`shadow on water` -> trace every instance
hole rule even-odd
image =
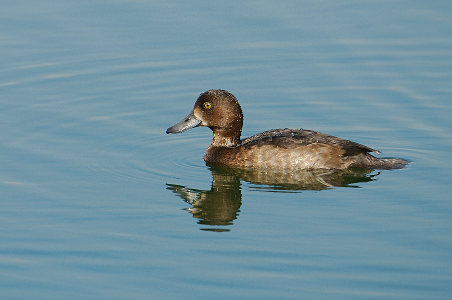
[[[329,189],[335,187],[351,187],[355,188],[359,187],[356,183],[368,182],[373,181],[380,173],[372,174],[374,170],[368,169],[328,170],[323,169],[317,170],[302,170],[295,172],[279,172],[265,171],[253,169],[238,169],[208,165],[212,175],[212,182],[210,190],[201,190],[179,185],[167,184],[167,189],[172,191],[192,207],[186,209],[198,220],[198,224],[210,226],[200,230],[213,231],[230,231],[226,226],[233,225],[233,221],[238,217],[240,210],[242,198],[241,185],[241,181],[245,181],[253,184],[253,189],[271,192],[299,192],[305,190],[313,190],[317,191]]]

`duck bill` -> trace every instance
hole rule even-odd
[[[187,130],[195,127],[200,125],[201,121],[194,116],[193,112],[188,115],[188,116],[178,123],[167,129],[166,134],[173,133],[180,133]]]

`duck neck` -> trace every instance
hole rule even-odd
[[[240,141],[240,132],[237,133],[239,134],[228,134],[225,132],[217,130],[214,130],[213,139],[211,146],[216,147],[234,147],[238,145]]]

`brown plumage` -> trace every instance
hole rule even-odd
[[[379,152],[364,145],[315,131],[300,129],[276,129],[263,132],[242,140],[240,139],[243,122],[243,116],[241,108],[236,98],[229,92],[222,90],[210,90],[200,95],[196,102],[193,111],[182,121],[168,129],[166,133],[178,133],[197,126],[206,126],[212,129],[214,134],[212,143],[208,148],[204,156],[205,162],[243,168],[262,168],[287,170],[302,169],[344,169],[354,167],[380,169],[394,169],[403,167],[409,162],[401,159],[380,159],[373,156],[369,152]]]

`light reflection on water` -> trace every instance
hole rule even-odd
[[[452,22],[449,2],[386,2],[364,3],[334,2],[226,2],[211,4],[188,2],[99,1],[85,2],[9,1],[0,9],[0,162],[0,293],[4,299],[79,299],[81,290],[85,299],[201,298],[346,299],[449,299],[452,289],[450,173],[452,138],[452,70]],[[413,162],[404,170],[337,174],[304,174],[302,179],[218,169],[206,166],[201,158],[212,137],[206,127],[175,137],[166,136],[165,129],[187,114],[200,92],[213,88],[227,89],[237,96],[245,112],[244,137],[272,128],[303,128],[317,130],[364,144],[383,151],[384,156],[403,157]]]

